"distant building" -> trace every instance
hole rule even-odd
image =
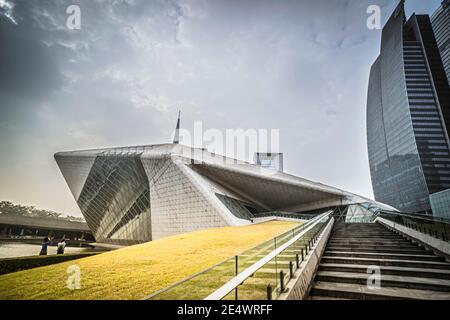
[[[401,211],[431,213],[429,195],[450,188],[450,145],[448,133],[450,129],[450,90],[430,20],[428,15],[412,15],[407,21],[402,0],[382,30],[381,47],[380,54],[372,66],[370,74],[367,103],[367,135],[369,162],[375,200],[391,205]],[[440,36],[449,39],[450,28],[442,28]]]
[[[434,216],[444,218],[450,219],[450,189],[449,189],[430,195],[430,201],[433,213]]]
[[[432,16],[431,19],[432,25],[436,39],[437,44],[441,55],[442,60],[446,73],[448,82],[450,82],[450,38],[449,34],[450,26],[450,0],[444,0],[441,5]]]
[[[13,214],[0,214],[0,237],[9,237],[13,236],[28,237],[39,237],[50,236],[59,239],[63,237],[72,240],[76,239],[80,240],[93,241],[95,240],[87,224],[83,222],[67,221],[68,220],[39,217],[31,217]]]
[[[254,156],[254,162],[255,164],[264,168],[283,172],[283,153],[263,153],[257,152]]]

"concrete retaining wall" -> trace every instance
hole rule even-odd
[[[421,244],[429,249],[434,251],[437,255],[444,256],[448,261],[450,258],[450,243],[436,238],[421,232],[415,230],[405,226],[383,218],[377,217],[375,221],[389,228],[397,231],[401,233],[409,238],[415,242]]]

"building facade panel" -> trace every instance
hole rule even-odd
[[[448,82],[450,82],[450,30],[450,0],[444,0],[441,5],[432,16],[431,19],[432,25],[442,60],[445,70]]]
[[[57,163],[60,168],[65,180],[69,187],[75,199],[78,199],[79,196],[95,160],[95,155],[90,154],[86,155],[75,155],[71,157],[62,157],[58,154],[56,154],[55,159]]]
[[[441,81],[444,74],[428,16],[412,16],[407,22],[402,1],[383,28],[380,55],[372,66],[369,83],[367,107],[367,131],[369,162],[374,193],[377,200],[391,205],[402,211],[413,212],[431,212],[429,194],[447,188],[450,180],[450,171],[448,166],[450,162],[450,151],[444,110],[448,110],[447,103],[448,86]]]
[[[387,185],[393,182],[388,178],[392,176],[390,168],[386,140],[386,132],[384,126],[384,118],[381,94],[381,73],[380,58],[378,58],[372,66],[370,72],[368,93],[367,106],[367,128],[368,150],[371,177],[375,199],[383,199],[388,203],[396,203],[395,194],[388,191],[394,189],[396,185]]]
[[[102,153],[96,156],[94,163],[84,185],[77,202],[90,228],[98,241],[105,242],[126,243],[131,239],[138,242],[151,240],[150,217],[150,198],[148,182],[145,172],[140,160],[140,154],[128,155],[118,154],[113,151]]]
[[[430,195],[430,200],[434,216],[447,219],[450,219],[450,189],[448,189],[443,191]]]
[[[213,227],[219,227],[228,225],[216,209],[193,183],[183,171],[184,164],[175,162],[170,156],[164,159],[149,159],[143,158],[142,161],[149,180],[151,200],[153,240],[163,237]]]
[[[423,174],[415,138],[413,124],[411,120],[404,63],[404,22],[405,16],[402,2],[390,18],[382,31],[381,52],[371,71],[368,95],[367,112],[367,120],[369,159],[371,170],[372,183],[376,200],[389,204],[403,211],[421,211],[429,209],[428,190]]]

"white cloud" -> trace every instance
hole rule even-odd
[[[14,15],[14,3],[7,0],[0,0],[0,16],[2,15],[9,19],[11,22],[17,25],[18,24],[18,20],[17,19]]]

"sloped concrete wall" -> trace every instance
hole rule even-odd
[[[377,217],[375,221],[391,229],[396,230],[408,237],[415,242],[420,243],[428,247],[432,250],[438,255],[444,256],[448,260],[450,260],[450,243],[436,238],[424,233],[415,230],[394,222],[380,217]]]
[[[228,224],[189,178],[183,170],[183,163],[178,163],[169,157],[165,159],[149,159],[141,158],[149,180],[150,188],[151,219],[152,237],[152,241],[164,237],[207,228],[228,226]]]

